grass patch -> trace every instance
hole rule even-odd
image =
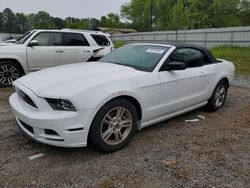
[[[116,49],[117,48],[118,48],[128,43],[120,41],[114,41],[113,43]]]
[[[212,52],[216,58],[226,59],[227,60],[233,62],[236,68],[236,74],[239,75],[250,75],[250,47],[236,47],[223,46],[219,47],[216,47],[211,49]]]

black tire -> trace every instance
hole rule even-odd
[[[228,87],[227,83],[225,81],[221,80],[216,86],[211,97],[210,98],[206,107],[206,108],[208,111],[213,112],[217,110],[223,106],[226,100],[227,95]],[[225,91],[220,93],[222,94],[219,95],[220,91]]]
[[[92,123],[90,130],[89,137],[89,141],[102,152],[113,152],[121,149],[130,142],[136,131],[136,126],[138,118],[136,109],[132,103],[125,99],[119,98],[121,99],[116,99],[107,103],[99,110]],[[119,109],[123,109],[125,112],[120,112],[121,118],[116,119],[118,112]],[[124,124],[127,128],[123,127],[123,126],[119,124],[126,121],[129,122],[129,119],[131,119],[130,123]],[[109,134],[108,134],[107,138],[110,138],[105,141],[104,136],[106,132],[114,132]],[[120,143],[115,143],[117,140],[116,134],[118,134],[120,138]],[[124,136],[120,136],[116,131],[120,132]],[[116,125],[114,124],[117,119]],[[105,121],[109,119],[111,121]],[[114,114],[116,117],[113,117]],[[116,112],[115,114],[115,110],[117,110]],[[120,129],[121,130],[115,130]]]
[[[23,71],[20,67],[16,62],[8,61],[0,61],[0,87],[10,87],[12,86],[12,82],[14,81],[22,76],[23,76]]]

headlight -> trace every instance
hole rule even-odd
[[[49,99],[47,98],[46,100],[49,104],[54,110],[69,111],[76,111],[76,109],[74,105],[68,100],[64,99]]]

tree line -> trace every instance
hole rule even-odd
[[[139,31],[149,31],[153,30],[157,31],[191,29],[228,27],[239,26],[246,26],[250,25],[250,0],[177,0],[130,0],[132,1],[121,6],[121,11],[120,15],[112,13],[101,17],[101,19],[91,18],[80,18],[68,17],[64,19],[50,16],[46,11],[40,11],[35,14],[14,13],[10,8],[7,8],[0,13],[0,32],[13,33],[24,33],[29,30],[34,29],[60,29],[64,28],[79,29],[87,29],[91,30],[97,27],[122,28],[132,28]]]
[[[120,16],[114,13],[110,13],[106,16],[102,16],[100,20],[95,18],[81,18],[68,17],[64,19],[50,16],[48,12],[42,11],[37,12],[39,13],[34,14],[14,13],[10,8],[6,8],[0,14],[0,32],[9,33],[24,33],[30,30],[35,29],[60,29],[64,28],[77,29],[92,30],[97,27],[123,28],[131,27],[131,24],[127,23],[120,22]]]
[[[125,18],[131,21],[132,27],[140,31],[145,31],[156,30],[158,31],[167,30],[198,29],[203,28],[216,28],[225,27],[242,26],[246,26],[250,25],[250,0],[177,0],[131,0],[131,3],[124,4],[121,8],[121,15]]]

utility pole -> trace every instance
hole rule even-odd
[[[151,31],[153,31],[153,0],[151,0],[151,16],[150,21],[151,27]]]

